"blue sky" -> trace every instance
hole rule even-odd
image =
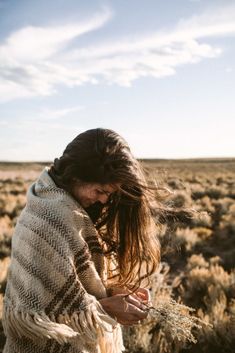
[[[61,155],[66,145],[80,132],[95,127],[113,128],[127,139],[135,156],[143,158],[235,157],[235,93],[235,4],[234,0],[118,0],[114,1],[46,0],[0,0],[0,160],[19,161],[51,160]]]

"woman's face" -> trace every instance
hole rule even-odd
[[[98,201],[102,203],[103,204],[107,203],[109,197],[113,192],[117,191],[120,185],[121,184],[109,184],[89,183],[85,183],[81,185],[79,184],[74,186],[72,193],[76,200],[80,203],[83,208],[86,208],[90,206]]]

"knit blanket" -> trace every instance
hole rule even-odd
[[[8,280],[4,299],[3,312],[3,326],[7,339],[3,353],[83,353],[119,353],[124,350],[120,325],[104,311],[98,300],[107,296],[106,290],[104,256],[95,227],[85,210],[65,190],[58,188],[48,173],[48,168],[45,168],[39,178],[29,189],[27,193],[27,203],[18,220],[12,240],[11,262],[8,274]]]

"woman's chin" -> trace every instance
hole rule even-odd
[[[81,204],[83,208],[87,208],[93,205],[94,202],[90,201],[85,201],[81,202]]]

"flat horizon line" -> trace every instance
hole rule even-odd
[[[235,156],[233,157],[200,157],[180,158],[153,158],[155,157],[147,158],[141,158],[137,157],[136,159],[140,161],[146,161],[150,162],[161,161],[218,161],[216,162],[221,161],[235,161]],[[36,161],[32,160],[30,161],[23,161],[25,160],[19,161],[14,161],[4,160],[0,160],[0,164],[51,164],[54,162],[52,161]]]

